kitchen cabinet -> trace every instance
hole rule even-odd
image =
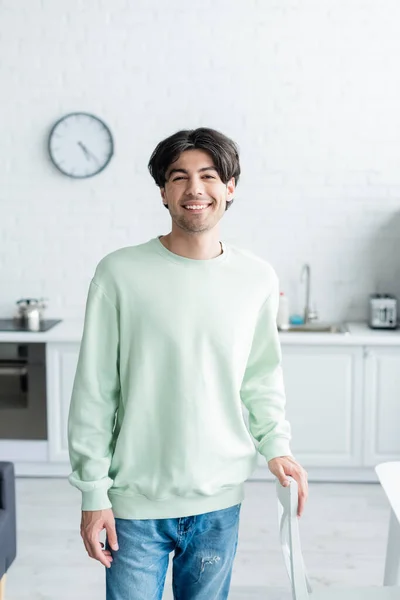
[[[291,447],[295,457],[308,471],[311,481],[376,481],[373,468],[377,463],[389,460],[400,460],[400,436],[398,432],[400,420],[400,332],[374,332],[361,324],[352,326],[349,336],[292,333],[281,335],[283,370],[287,401],[286,410],[292,429]],[[18,476],[67,476],[70,471],[67,437],[67,423],[73,384],[77,367],[82,330],[82,322],[68,322],[60,324],[60,329],[38,334],[30,333],[29,339],[37,335],[33,341],[42,341],[46,336],[46,366],[48,441],[28,443],[30,447],[17,440],[0,440],[0,455],[13,457]],[[270,475],[265,459],[259,454],[257,470],[250,479],[269,479]],[[247,410],[243,407],[244,416],[247,421]]]
[[[73,384],[78,361],[80,343],[47,343],[47,378],[48,400],[47,414],[48,416],[48,457],[50,462],[69,462],[67,434],[67,425],[70,402]]]
[[[363,409],[365,421],[364,454],[364,464],[373,466],[380,462],[400,459],[400,348],[395,346],[365,346],[364,351],[364,405]]]
[[[362,433],[363,353],[361,347],[351,346],[304,345],[282,345],[282,362],[287,402],[286,413],[292,429],[291,448],[294,456],[305,468],[310,467],[344,467],[361,465],[362,459]],[[261,455],[258,460],[259,466],[266,466],[265,460]]]

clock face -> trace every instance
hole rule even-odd
[[[111,159],[114,150],[112,136],[110,130],[99,118],[87,113],[72,113],[65,116],[55,123],[50,133],[48,146],[50,157],[55,166],[64,174],[74,178],[87,178],[95,175],[104,169]]]

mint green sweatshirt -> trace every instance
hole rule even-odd
[[[249,251],[222,242],[223,253],[210,260],[191,259],[169,252],[157,237],[145,243],[116,250],[99,261],[90,284],[86,304],[84,326],[68,419],[69,454],[72,470],[68,481],[82,492],[82,510],[113,509],[114,517],[130,519],[176,518],[227,508],[244,500],[244,483],[257,467],[257,450],[267,460],[289,454],[290,427],[285,418],[285,397],[281,366],[281,351],[276,323],[279,296],[278,279],[270,264]],[[246,422],[244,406],[248,411],[248,426]]]

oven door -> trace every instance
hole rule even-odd
[[[0,343],[0,439],[15,440],[47,440],[46,388],[45,344],[26,344]]]

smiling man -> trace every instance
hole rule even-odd
[[[172,219],[172,231],[138,245],[120,248],[99,261],[89,287],[82,340],[67,425],[72,470],[68,481],[82,491],[81,534],[88,554],[106,566],[107,600],[158,600],[162,598],[169,557],[173,554],[173,588],[175,600],[227,600],[237,545],[240,511],[244,495],[244,483],[256,469],[258,452],[264,457],[271,472],[285,485],[289,474],[299,483],[299,516],[307,497],[307,474],[290,453],[290,426],[285,417],[285,396],[281,365],[281,352],[276,324],[279,295],[278,277],[270,264],[256,255],[220,239],[219,222],[232,203],[240,172],[237,144],[221,133],[207,128],[180,131],[157,144],[148,166]],[[106,546],[98,540],[101,530],[106,529]],[[243,404],[249,412],[249,427],[243,416]]]

